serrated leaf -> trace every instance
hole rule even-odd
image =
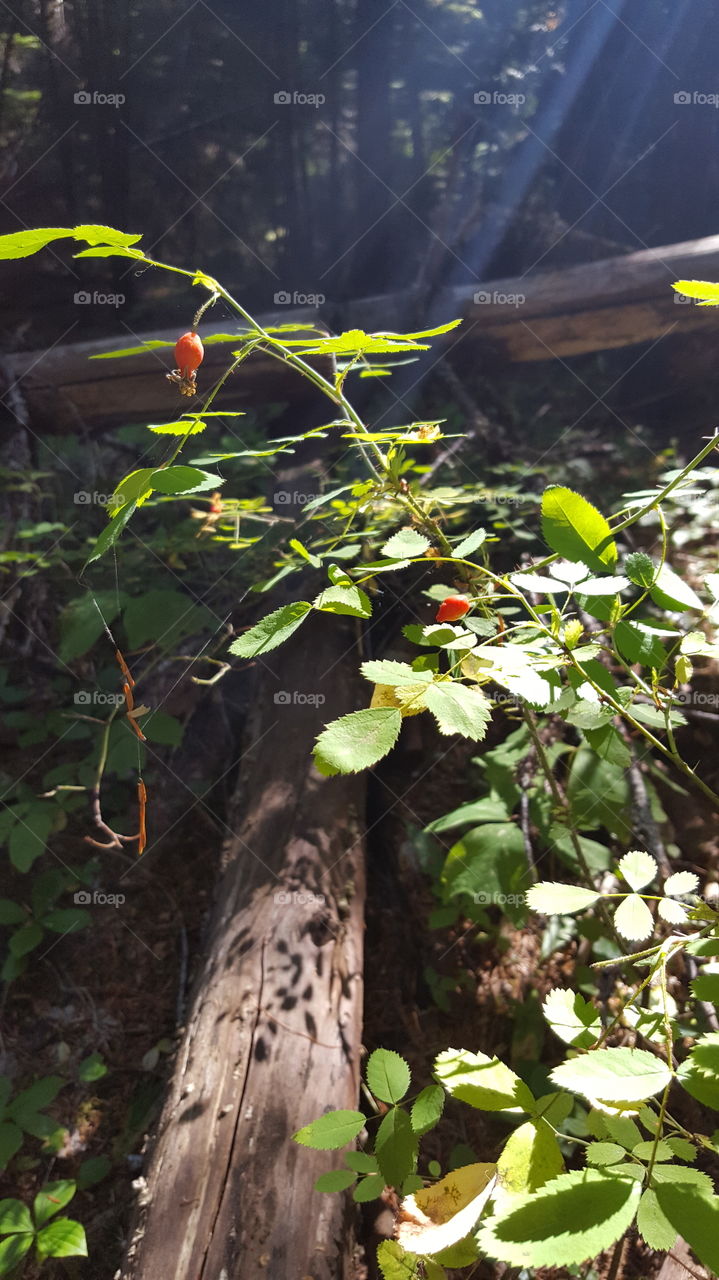
[[[634,552],[627,555],[624,566],[626,574],[634,584],[646,589],[653,584],[655,573],[655,567],[650,557],[645,552]]]
[[[378,1169],[377,1162],[374,1156],[362,1151],[350,1151],[345,1153],[345,1163],[347,1167],[358,1173],[369,1174],[377,1173]]]
[[[412,1106],[410,1118],[413,1130],[418,1136],[422,1136],[430,1130],[437,1124],[443,1113],[445,1098],[445,1093],[440,1085],[431,1085],[424,1088],[417,1097]]]
[[[355,1138],[364,1126],[365,1118],[360,1112],[349,1110],[338,1110],[320,1117],[292,1135],[294,1141],[304,1146],[319,1150],[329,1150],[338,1149]]]
[[[672,611],[698,610],[703,611],[704,607],[700,598],[694,590],[668,565],[664,564],[659,571],[650,590],[651,599],[662,608]]]
[[[641,1236],[649,1248],[659,1251],[665,1251],[673,1248],[677,1238],[677,1230],[673,1227],[660,1207],[656,1192],[653,1188],[648,1188],[642,1195],[637,1213],[637,1228]]]
[[[220,487],[224,482],[224,478],[214,473],[195,467],[184,465],[174,465],[154,470],[151,479],[153,489],[167,495],[175,495],[179,493],[196,493]]]
[[[527,1085],[513,1071],[497,1058],[464,1050],[447,1049],[438,1056],[434,1065],[434,1073],[448,1093],[476,1108],[489,1111],[533,1112],[535,1101]]]
[[[623,877],[633,890],[637,891],[645,887],[653,881],[659,869],[654,858],[646,852],[638,850],[632,850],[627,853],[619,860],[618,867]]]
[[[417,1139],[412,1130],[409,1116],[402,1109],[394,1107],[384,1117],[378,1129],[375,1141],[375,1153],[381,1173],[389,1186],[400,1187],[407,1176],[414,1171],[417,1153]]]
[[[369,598],[365,592],[355,585],[349,586],[334,586],[327,588],[319,594],[313,602],[313,606],[316,610],[341,615],[365,618],[371,617],[372,611],[372,606]]]
[[[641,941],[651,936],[654,929],[654,921],[646,902],[636,894],[630,894],[619,905],[615,913],[614,922],[617,931],[624,937],[632,941]]]
[[[699,877],[693,873],[687,872],[678,872],[669,876],[665,882],[663,888],[665,894],[670,895],[682,895],[690,893],[696,893],[699,886]]]
[[[398,531],[382,546],[381,551],[384,556],[394,559],[401,559],[409,557],[415,557],[423,555],[430,545],[429,539],[411,527],[407,527]]]
[[[632,1149],[632,1155],[641,1160],[648,1161],[653,1158],[660,1162],[672,1159],[672,1151],[662,1139],[655,1143],[654,1141],[640,1140]]]
[[[421,682],[432,683],[432,672],[418,672],[409,664],[391,660],[365,661],[360,668],[363,677],[375,684],[391,686],[391,687],[414,686]]]
[[[417,1192],[402,1201],[400,1222],[397,1233],[399,1243],[406,1249],[421,1255],[436,1256],[455,1245],[471,1232],[494,1191],[497,1174],[496,1164],[476,1163],[465,1166],[445,1176],[434,1185]]]
[[[395,744],[400,733],[402,718],[400,710],[391,708],[370,708],[343,716],[331,723],[318,737],[315,748],[315,759],[318,765],[329,766],[331,770],[342,773],[356,772],[370,767],[387,754]]]
[[[459,734],[473,741],[481,741],[485,736],[492,712],[491,702],[479,689],[471,688],[456,681],[441,681],[428,685],[425,697],[426,706],[434,716],[441,734]]]
[[[382,1101],[393,1104],[399,1102],[408,1091],[411,1079],[409,1066],[399,1054],[391,1050],[377,1049],[371,1055],[367,1063],[366,1072],[367,1084],[374,1095]]]
[[[197,419],[195,420],[183,420],[161,424],[148,424],[147,429],[156,434],[176,436],[193,436],[205,430],[207,425],[204,421]]]
[[[600,893],[578,886],[555,882],[544,882],[532,886],[527,892],[527,903],[531,909],[545,915],[554,915],[569,914],[589,908],[601,897]]]
[[[327,1193],[337,1193],[345,1190],[356,1181],[356,1174],[349,1169],[339,1169],[326,1172],[318,1177],[314,1185],[314,1189],[318,1192]]]
[[[589,1169],[561,1175],[531,1195],[519,1197],[517,1203],[482,1227],[478,1239],[481,1248],[493,1257],[516,1266],[557,1268],[579,1264],[595,1257],[616,1242],[628,1228],[634,1217],[642,1188],[634,1179]]]
[[[658,904],[658,915],[668,923],[675,925],[679,925],[683,924],[687,921],[689,914],[687,907],[671,899],[661,899]]]
[[[377,1261],[384,1280],[419,1280],[419,1259],[415,1256],[407,1253],[397,1241],[389,1240],[383,1240],[377,1250]]]
[[[702,1263],[715,1274],[719,1273],[719,1197],[697,1192],[697,1188],[680,1183],[657,1186],[656,1193],[659,1206],[669,1222],[686,1240]]]
[[[579,1048],[588,1048],[597,1041],[601,1033],[601,1021],[598,1011],[577,992],[555,988],[549,992],[542,1006],[545,1018],[554,1032],[566,1043]]]
[[[664,1089],[672,1078],[672,1073],[661,1060],[646,1050],[619,1047],[599,1049],[563,1063],[554,1068],[550,1074],[553,1081],[561,1087],[594,1100],[599,1099],[607,1103],[636,1102],[643,1101]]]
[[[590,570],[600,573],[613,568],[617,560],[617,552],[609,524],[596,508],[580,495],[570,489],[560,486],[549,486],[542,495],[542,526],[545,539],[552,550],[574,562],[580,561],[588,566]]]
[[[278,647],[282,644],[296,631],[312,608],[311,603],[304,601],[298,601],[275,610],[257,623],[245,633],[237,638],[230,647],[230,653],[247,658],[254,657]]]
[[[599,1142],[589,1143],[585,1153],[587,1164],[597,1166],[605,1166],[614,1164],[624,1159],[626,1155],[625,1149],[616,1142]]]
[[[480,547],[486,539],[486,529],[480,528],[469,535],[456,545],[452,552],[452,557],[458,559],[463,559],[470,555]]]
[[[564,1171],[564,1163],[557,1139],[546,1121],[540,1118],[527,1121],[516,1129],[509,1137],[497,1161],[497,1184],[494,1197],[497,1211],[501,1213],[508,1198],[534,1191]]]

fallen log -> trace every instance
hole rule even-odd
[[[250,723],[246,726],[237,794],[228,818],[222,875],[165,1105],[151,1147],[151,1158],[138,1190],[138,1207],[120,1277],[132,1280],[351,1280],[354,1243],[354,1203],[345,1195],[324,1196],[312,1190],[317,1177],[339,1163],[337,1153],[308,1151],[291,1142],[291,1133],[327,1110],[357,1107],[359,1094],[365,880],[364,847],[365,780],[361,774],[324,779],[313,768],[310,749],[324,723],[358,707],[360,700],[354,621],[313,613],[281,650],[255,659]],[[315,439],[300,446],[292,473],[293,490],[307,488],[322,461]],[[327,420],[326,400],[308,407],[314,422]],[[319,590],[320,581],[305,583],[290,598]],[[287,602],[277,589],[262,613]],[[276,487],[289,483],[288,474],[280,474]]]
[[[679,244],[656,248],[564,269],[463,286],[446,291],[438,305],[445,319],[464,317],[463,328],[438,341],[438,349],[484,347],[515,363],[543,361],[649,342],[668,335],[716,329],[715,309],[681,304],[670,285],[680,278],[719,279],[719,236]],[[175,342],[176,331],[155,332],[131,337],[126,332],[117,338],[56,347],[46,352],[22,352],[6,356],[4,364],[12,385],[20,384],[35,428],[66,430],[160,415],[164,420],[178,403],[162,373],[172,365],[171,349],[121,360],[89,360],[90,356],[158,337]],[[337,329],[359,327],[368,331],[401,330],[407,326],[408,294],[358,299],[338,307],[275,313],[261,318],[264,324],[300,323]],[[217,406],[235,409],[275,401],[294,401],[301,393],[302,381],[279,361],[255,352],[221,391]],[[225,368],[229,346],[208,346],[201,374],[204,385]],[[203,335],[227,331],[228,324],[203,325]],[[330,365],[325,359],[314,366],[327,374]]]

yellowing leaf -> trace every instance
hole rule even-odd
[[[471,1232],[495,1189],[497,1166],[491,1163],[476,1163],[459,1169],[447,1175],[434,1185],[405,1198],[401,1203],[397,1240],[404,1249],[420,1255],[435,1255],[456,1244]]]

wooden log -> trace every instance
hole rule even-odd
[[[719,235],[567,268],[454,288],[441,295],[436,309],[445,320],[462,316],[464,325],[437,343],[450,351],[459,340],[464,351],[484,346],[514,363],[548,360],[654,341],[666,336],[716,330],[716,311],[678,300],[670,284],[680,278],[719,279]],[[128,336],[127,331],[117,338],[52,348],[47,352],[23,352],[5,357],[6,372],[21,385],[35,427],[65,430],[157,416],[164,421],[182,402],[162,376],[172,363],[171,349],[122,360],[91,360],[87,357],[152,337],[175,341],[177,331]],[[368,331],[401,330],[407,326],[408,294],[357,299],[339,308],[280,312],[261,318],[264,324],[292,323],[329,325],[333,329],[360,327]],[[235,409],[275,401],[294,401],[304,396],[303,380],[283,363],[259,353],[250,357],[219,395],[217,407]],[[229,346],[208,346],[200,382],[206,386],[226,367]],[[225,325],[203,325],[203,334],[228,331]],[[331,370],[326,359],[315,364],[325,374]]]
[[[357,708],[360,698],[355,620],[312,614],[282,649],[255,660],[251,721],[246,730],[238,790],[229,819],[223,871],[169,1091],[157,1131],[121,1276],[129,1280],[351,1280],[355,1206],[348,1195],[323,1195],[313,1190],[316,1177],[339,1164],[337,1152],[315,1152],[292,1143],[291,1133],[328,1110],[358,1107],[359,1093],[365,879],[364,860],[365,776],[320,777],[309,753],[325,722]],[[294,466],[277,476],[276,487],[297,490],[286,514],[302,511],[303,490],[313,486],[324,448],[315,438],[298,448]],[[293,595],[311,599],[322,583],[293,580]],[[327,419],[326,401],[315,401],[308,409],[314,426]],[[263,614],[285,602],[282,586],[264,601]]]

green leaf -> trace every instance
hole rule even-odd
[[[43,926],[33,920],[21,927],[11,936],[8,945],[11,954],[18,959],[28,954],[40,944],[44,935]]]
[[[590,1169],[561,1175],[530,1195],[521,1196],[504,1212],[494,1217],[481,1227],[478,1239],[481,1249],[498,1259],[516,1266],[555,1268],[576,1265],[595,1257],[616,1242],[625,1232],[633,1220],[642,1188],[633,1178],[607,1174]]]
[[[296,631],[312,608],[311,603],[304,601],[298,601],[280,608],[268,615],[233,642],[229,650],[232,654],[247,658],[251,658],[280,646]]]
[[[22,1232],[30,1232],[34,1230],[32,1219],[26,1206],[20,1201],[16,1199],[1,1199],[0,1204],[0,1234],[8,1234]]]
[[[492,1111],[531,1112],[534,1108],[534,1098],[527,1085],[508,1067],[497,1058],[464,1050],[449,1049],[439,1054],[435,1062],[434,1073],[449,1094],[480,1110]]]
[[[384,1240],[377,1249],[377,1261],[384,1280],[419,1280],[419,1260],[414,1255],[406,1253],[396,1241]]]
[[[0,236],[0,259],[8,260],[31,256],[55,240],[72,236],[73,232],[71,228],[51,227],[27,230]]]
[[[338,1149],[354,1139],[365,1125],[365,1118],[360,1112],[349,1110],[339,1110],[325,1114],[292,1135],[294,1141],[302,1145],[319,1150],[329,1150]]]
[[[716,305],[719,301],[719,284],[694,280],[682,280],[672,284],[673,288],[678,292],[690,297],[702,300],[707,305]]]
[[[374,1095],[382,1101],[394,1104],[399,1102],[408,1091],[411,1079],[409,1066],[399,1054],[391,1050],[377,1049],[371,1054],[366,1067],[367,1084]]]
[[[497,1161],[497,1175],[502,1194],[496,1197],[500,1213],[507,1195],[515,1196],[527,1192],[534,1192],[564,1170],[564,1163],[557,1139],[548,1124],[542,1118],[530,1120],[518,1127],[510,1136]]]
[[[421,556],[430,546],[429,539],[411,527],[406,527],[394,534],[381,548],[382,554],[388,558],[399,559]]]
[[[57,654],[63,662],[69,662],[82,656],[90,650],[104,630],[104,621],[110,625],[120,610],[121,602],[116,592],[87,593],[73,600],[63,611],[60,618],[60,643]]]
[[[452,552],[452,557],[456,559],[463,559],[469,556],[483,544],[487,536],[486,529],[480,528],[467,536],[455,546]]]
[[[578,1048],[588,1048],[597,1041],[601,1033],[601,1019],[597,1010],[577,992],[555,988],[548,993],[542,1006],[545,1018],[556,1035],[566,1043]]]
[[[388,1185],[400,1188],[404,1180],[414,1170],[417,1152],[417,1139],[412,1130],[409,1116],[402,1109],[394,1107],[384,1117],[377,1132],[375,1143],[375,1153],[381,1173]]]
[[[86,1159],[80,1166],[77,1177],[77,1189],[83,1190],[95,1185],[107,1176],[112,1166],[111,1160],[106,1156],[99,1156]]]
[[[77,1070],[78,1077],[81,1081],[88,1082],[93,1082],[102,1078],[107,1074],[108,1069],[100,1054],[96,1052],[83,1059],[80,1063]]]
[[[413,1130],[418,1136],[422,1136],[433,1128],[439,1121],[443,1113],[445,1098],[445,1093],[440,1085],[431,1085],[424,1088],[417,1097],[412,1106],[410,1119]]]
[[[350,1151],[345,1153],[345,1164],[351,1169],[356,1172],[366,1174],[372,1174],[378,1172],[377,1162],[374,1156],[362,1151]]]
[[[695,591],[665,563],[659,571],[650,592],[651,597],[660,608],[675,611],[695,610],[703,611],[704,607],[700,598]]]
[[[678,1232],[671,1224],[661,1208],[656,1192],[653,1188],[648,1188],[642,1195],[637,1213],[637,1227],[640,1234],[649,1248],[659,1251],[665,1251],[673,1248],[677,1238]]]
[[[87,1256],[87,1244],[84,1230],[80,1223],[67,1218],[60,1218],[45,1227],[38,1234],[35,1241],[38,1257],[56,1257]]]
[[[158,644],[164,651],[171,650],[184,638],[212,626],[214,616],[206,607],[197,605],[190,596],[172,588],[154,588],[130,599],[124,613],[123,620],[130,648],[137,650],[149,642]]]
[[[586,742],[599,758],[607,761],[624,769],[628,769],[632,762],[631,752],[618,731],[612,723],[607,723],[596,729],[585,728],[584,735]]]
[[[457,681],[438,681],[429,686],[425,696],[426,706],[435,717],[440,733],[448,735],[459,734],[473,741],[481,741],[485,736],[492,712],[490,700],[478,689],[469,687]]]
[[[549,486],[542,495],[542,524],[544,536],[551,549],[571,561],[586,564],[592,571],[601,573],[613,569],[617,560],[617,551],[608,522],[587,500],[570,489],[559,486]]]
[[[32,1233],[25,1234],[14,1234],[0,1242],[0,1276],[5,1276],[10,1274],[28,1252],[32,1244],[34,1237]]]
[[[625,573],[633,583],[645,589],[650,587],[653,583],[656,571],[652,560],[645,552],[634,552],[627,555],[624,566]]]
[[[401,729],[402,719],[400,711],[394,708],[370,708],[343,716],[331,723],[318,737],[315,748],[315,759],[318,764],[333,771],[344,773],[357,772],[373,765],[387,754],[395,744]]]
[[[586,1150],[586,1160],[588,1164],[596,1166],[612,1165],[625,1158],[626,1152],[622,1146],[612,1142],[596,1142],[590,1144]]]
[[[109,549],[114,545],[123,529],[132,516],[138,505],[138,501],[131,501],[116,511],[102,532],[96,540],[92,550],[85,563],[85,567],[97,560]]]
[[[33,1212],[35,1223],[38,1228],[43,1226],[72,1200],[76,1191],[76,1184],[74,1180],[62,1180],[43,1185],[33,1200]]]
[[[6,898],[0,898],[0,925],[10,925],[22,923],[27,919],[27,912],[18,904]]]
[[[367,1203],[381,1196],[384,1190],[385,1184],[385,1179],[380,1173],[371,1174],[358,1182],[353,1191],[353,1200],[357,1203]]]
[[[170,495],[186,492],[195,493],[217,488],[224,483],[224,478],[214,473],[185,465],[175,465],[152,471],[152,487],[159,492]]]
[[[667,651],[656,632],[649,624],[635,621],[620,620],[616,625],[614,632],[614,638],[618,652],[628,662],[632,664],[638,663],[646,667],[662,670],[668,661]]]
[[[8,843],[10,859],[14,867],[21,872],[27,872],[35,861],[43,853],[52,827],[54,816],[52,806],[41,801],[24,806],[22,811],[17,811],[19,819],[12,829]]]
[[[330,1193],[334,1193],[344,1191],[356,1181],[356,1174],[348,1169],[339,1169],[327,1172],[319,1176],[314,1185],[314,1189],[319,1192]]]
[[[601,894],[576,885],[572,885],[556,882],[543,882],[533,885],[527,892],[527,903],[532,910],[547,915],[571,914],[578,911],[585,910],[599,900]]]
[[[482,822],[506,822],[509,816],[507,808],[504,802],[494,797],[486,797],[477,801],[472,801],[462,805],[430,823],[425,829],[428,833],[439,834],[467,824]]]
[[[673,1154],[671,1149],[664,1140],[660,1140],[655,1144],[654,1140],[640,1140],[632,1149],[632,1155],[640,1160],[649,1162],[650,1160],[654,1159],[660,1162],[671,1160]]]
[[[372,683],[394,687],[413,687],[422,682],[430,683],[432,679],[432,672],[419,672],[406,663],[389,660],[363,662],[360,669],[363,676]]]
[[[478,906],[482,907],[497,904],[513,921],[521,922],[526,916],[523,888],[527,878],[526,855],[522,834],[518,826],[510,822],[485,823],[467,832],[449,851],[440,878],[445,903],[464,893],[471,895]]]
[[[61,1076],[48,1076],[39,1079],[15,1097],[7,1109],[8,1114],[22,1125],[25,1117],[28,1113],[37,1111],[49,1105],[55,1098],[66,1082]]]
[[[147,429],[156,434],[178,436],[191,436],[199,433],[206,429],[207,423],[199,419],[193,421],[183,420],[156,425],[148,424]]]
[[[358,586],[335,586],[327,588],[318,595],[313,603],[313,607],[317,610],[336,614],[366,618],[371,617],[372,607],[369,597]]]
[[[550,1074],[553,1081],[561,1087],[589,1098],[610,1102],[637,1102],[645,1100],[663,1090],[672,1078],[672,1073],[660,1059],[646,1050],[618,1047],[599,1049],[563,1063],[554,1068]]]
[[[678,1069],[677,1078],[690,1095],[706,1106],[719,1112],[719,1032],[710,1032],[698,1040],[691,1053]]]
[[[71,233],[76,240],[84,241],[91,245],[104,245],[125,248],[135,244],[142,238],[142,234],[125,233],[106,225],[100,224],[82,224],[76,226]]]
[[[113,517],[129,504],[135,502],[140,504],[148,498],[153,490],[152,478],[157,468],[151,468],[135,469],[126,475],[118,484],[114,490],[113,499],[108,506],[109,515]]]
[[[627,896],[619,905],[615,913],[614,922],[617,931],[624,937],[631,941],[641,941],[651,936],[654,929],[654,920],[646,903],[639,895],[633,894]]]
[[[627,821],[631,800],[626,771],[608,761],[599,759],[589,748],[580,747],[574,755],[571,767],[567,792],[575,825],[583,829],[594,830],[603,825],[625,843],[631,837],[631,827]]]
[[[654,858],[644,851],[634,850],[628,852],[619,860],[618,869],[623,877],[633,890],[637,891],[649,885],[655,878],[658,872],[658,867]]]
[[[57,933],[64,934],[77,931],[90,925],[93,921],[90,913],[80,908],[55,908],[46,913],[42,919],[43,927]]]
[[[663,1185],[656,1188],[657,1201],[662,1212],[678,1234],[682,1235],[701,1261],[716,1275],[719,1271],[719,1198],[698,1192],[696,1188],[680,1183]]]
[[[4,1168],[21,1147],[23,1142],[23,1135],[21,1129],[15,1124],[11,1122],[0,1122],[0,1168]]]

